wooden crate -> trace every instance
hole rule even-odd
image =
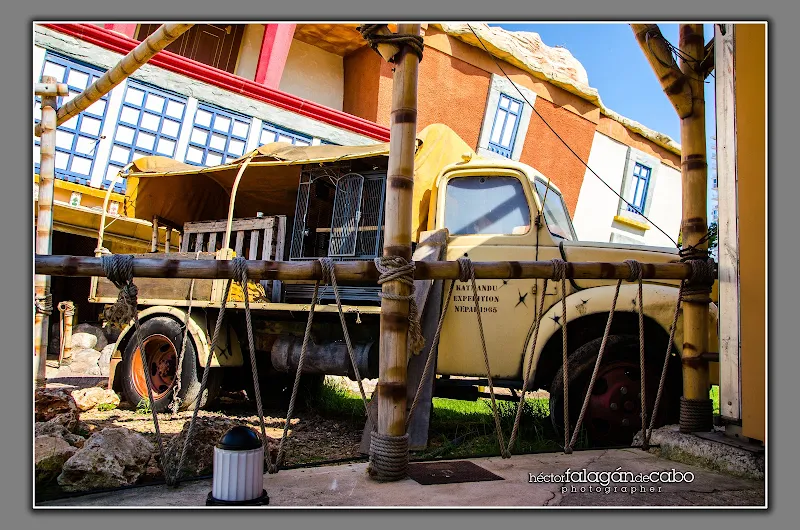
[[[231,245],[237,256],[242,256],[249,260],[283,261],[284,255],[284,244],[286,232],[286,216],[263,217],[233,219],[231,231]],[[214,253],[223,246],[227,220],[185,223],[180,252],[203,252]],[[276,280],[261,280],[267,295],[267,299],[277,303],[281,298],[281,282]]]

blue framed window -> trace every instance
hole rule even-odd
[[[105,121],[108,99],[107,94],[83,112],[57,127],[56,141],[55,170],[56,178],[86,185],[90,184],[97,145],[101,139],[102,129]],[[57,98],[59,107],[72,99],[98,79],[103,72],[90,66],[52,53],[48,51],[45,56],[42,74],[55,77],[59,82],[67,84],[69,88],[69,96]],[[35,138],[34,153],[34,171],[39,172],[40,148],[40,140]],[[36,96],[34,104],[34,114],[37,124],[41,117],[41,98]]]
[[[651,168],[640,163],[636,162],[633,171],[633,181],[632,186],[633,190],[632,199],[627,207],[628,211],[643,214],[649,186],[651,173]]]
[[[295,132],[280,128],[272,124],[264,123],[260,132],[259,145],[275,142],[283,142],[290,143],[297,146],[307,146],[311,145],[312,138]]]
[[[244,153],[252,119],[206,104],[199,104],[195,114],[185,159],[186,163],[203,166],[213,166],[223,164],[237,158],[241,157]]]
[[[104,181],[104,185],[129,162],[142,156],[155,155],[174,157],[179,136],[186,109],[187,99],[183,97],[138,82],[128,81],[126,86],[113,140],[109,161]],[[125,191],[125,182],[115,184],[115,190],[121,192]]]
[[[498,106],[493,124],[489,142],[489,150],[507,158],[511,158],[515,142],[523,107],[522,102],[501,93],[498,103]]]

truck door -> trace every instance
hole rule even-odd
[[[540,228],[537,247],[536,219],[541,203],[535,196],[528,176],[519,171],[507,168],[486,167],[482,169],[455,170],[447,173],[439,184],[436,228],[447,227],[450,233],[446,259],[453,261],[465,255],[474,261],[521,261],[550,260],[561,255],[546,224]],[[526,337],[535,319],[542,282],[529,279],[477,280],[482,322],[492,374],[497,379],[520,379],[522,375],[522,360]],[[471,284],[457,282],[444,320],[438,354],[437,372],[443,374],[485,376],[486,371],[476,317]],[[549,282],[545,310],[560,297],[560,286]],[[449,291],[449,282],[445,282],[444,293]]]

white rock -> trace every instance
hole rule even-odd
[[[93,349],[97,343],[97,337],[89,333],[73,333],[71,343],[73,351],[77,349]]]
[[[94,408],[100,404],[111,404],[115,407],[119,405],[120,399],[114,391],[96,387],[90,387],[73,391],[72,396],[77,406],[80,411],[86,411]]]
[[[105,376],[109,375],[110,360],[115,350],[115,346],[112,344],[108,344],[101,352],[101,354],[98,360],[98,364],[101,374],[101,375]]]

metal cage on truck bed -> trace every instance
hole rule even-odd
[[[327,256],[336,261],[361,260],[371,260],[381,255],[383,243],[386,170],[353,171],[347,162],[336,166],[320,167],[307,167],[301,172],[293,227],[291,235],[289,260],[305,261]],[[340,294],[343,299],[354,301],[379,301],[380,286],[340,286]],[[286,301],[311,299],[314,285],[308,283],[285,284]],[[320,288],[320,300],[334,300],[333,290],[328,286]]]

